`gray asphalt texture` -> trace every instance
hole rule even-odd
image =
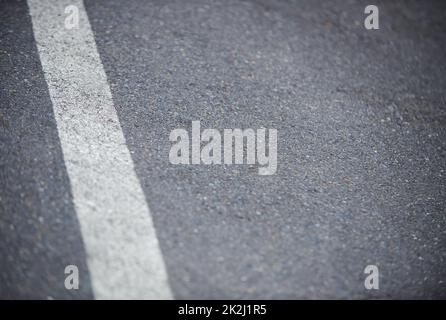
[[[175,298],[269,299],[326,298],[446,298],[446,190],[445,186],[446,148],[446,3],[439,1],[375,1],[380,10],[380,30],[368,31],[363,27],[365,1],[150,1],[88,0],[84,1],[129,150],[150,208]],[[82,243],[49,96],[33,38],[25,1],[0,1],[0,298],[92,298],[91,287]],[[278,174],[259,177],[256,166],[176,166],[169,164],[169,132],[176,128],[190,128],[192,120],[201,120],[202,128],[276,128],[278,132]],[[63,289],[63,265],[76,263],[81,269],[81,289],[76,292]],[[380,269],[380,290],[364,290],[364,268],[373,263]]]

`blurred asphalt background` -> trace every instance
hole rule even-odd
[[[368,31],[363,27],[365,1],[154,1],[88,0],[84,1],[121,125],[151,212],[175,298],[446,298],[446,171],[446,3],[442,1],[373,1],[380,8],[380,30]],[[92,298],[92,292],[84,250],[47,87],[38,56],[26,1],[0,1],[0,298]],[[170,130],[190,127],[192,120],[201,120],[202,128],[278,128],[278,174],[259,177],[256,166],[173,166],[168,162]],[[77,264],[82,274],[80,291],[65,290],[63,269],[66,264]],[[375,263],[380,269],[380,291],[364,290],[364,267]]]

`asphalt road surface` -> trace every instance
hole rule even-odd
[[[140,291],[131,292],[135,286],[106,285],[116,279],[138,280],[149,297],[187,299],[446,298],[446,3],[442,1],[374,1],[379,8],[379,30],[364,29],[364,8],[370,1],[204,1],[85,0],[80,9],[80,32],[65,41],[57,34],[38,25],[53,20],[38,8],[30,16],[33,1],[0,1],[0,298],[77,299],[108,297],[147,297]],[[190,130],[193,120],[200,120],[202,128],[274,128],[278,130],[277,174],[260,176],[255,165],[174,165],[169,162],[170,132],[178,127]],[[88,103],[108,104],[113,138],[113,150],[131,161],[100,160],[97,172],[82,161],[96,152],[94,132],[87,132],[95,109],[66,94],[76,84]],[[52,62],[74,40],[97,53],[100,59],[81,48],[73,48],[73,66]],[[366,265],[376,265],[379,270],[379,290],[367,290],[364,285]],[[79,290],[65,289],[65,266],[77,265],[80,277]],[[109,209],[118,211],[119,216],[107,216],[107,201],[94,202],[98,195],[110,196]],[[134,267],[148,259],[154,270],[134,278],[145,266]],[[62,124],[73,120],[77,130],[66,131]],[[122,201],[109,193],[123,191],[124,206],[117,208]],[[116,241],[121,249],[103,248],[108,241]],[[105,83],[99,98],[90,93]],[[83,82],[90,71],[99,80]],[[88,152],[71,148],[80,145],[91,146]],[[95,41],[83,41],[92,32]],[[81,64],[81,75],[73,74]]]

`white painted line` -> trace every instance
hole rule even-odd
[[[87,253],[87,261],[92,280],[93,291],[97,299],[171,299],[172,294],[168,284],[167,272],[162,257],[150,213],[133,164],[112,100],[111,94],[84,6],[82,0],[28,0],[36,42],[52,102],[65,161],[73,193],[73,198]],[[65,7],[74,4],[79,10],[79,29],[65,29]]]

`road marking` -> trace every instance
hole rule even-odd
[[[65,161],[71,185],[75,207],[87,253],[87,261],[92,280],[93,291],[97,299],[172,299],[166,270],[149,210],[141,187],[135,172],[133,163],[114,107],[110,90],[82,0],[28,0],[35,38],[42,65],[52,102]],[[79,28],[69,30],[65,28],[65,8],[69,5],[75,5],[79,10]]]

